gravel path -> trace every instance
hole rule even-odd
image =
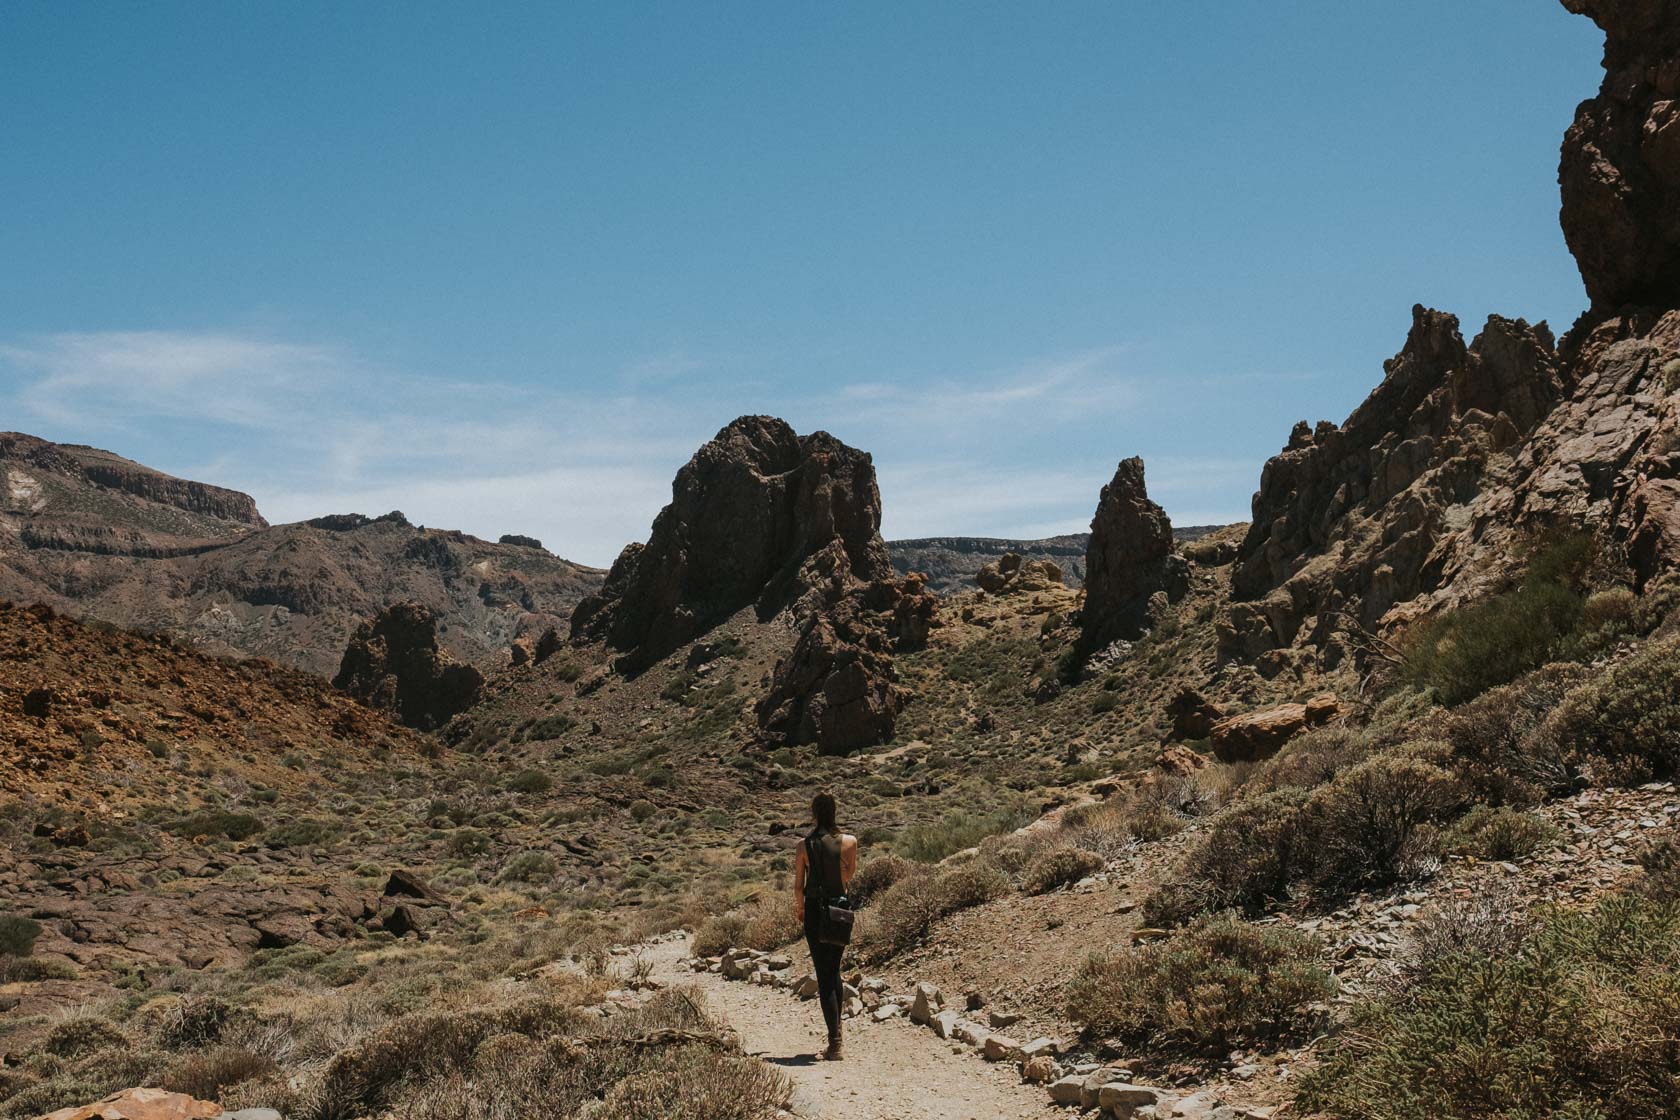
[[[1051,1106],[1043,1088],[1022,1084],[1013,1063],[986,1064],[964,1045],[959,1054],[930,1031],[898,1019],[879,1024],[861,1017],[846,1021],[845,1060],[837,1064],[815,1060],[825,1041],[820,1012],[815,1001],[802,1002],[785,991],[725,980],[720,975],[692,972],[682,963],[688,952],[688,941],[666,941],[648,946],[642,956],[653,964],[653,978],[665,985],[699,987],[713,1013],[739,1033],[745,1051],[779,1067],[794,1083],[793,1111],[806,1120],[1042,1120],[1066,1115]]]

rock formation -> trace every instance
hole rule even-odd
[[[647,544],[630,544],[616,560],[600,592],[578,604],[572,619],[572,637],[602,640],[621,653],[620,667],[632,671],[642,669],[746,606],[757,604],[762,614],[771,615],[801,593],[796,577],[807,558],[838,541],[847,577],[867,581],[891,577],[891,563],[879,533],[880,499],[870,456],[822,432],[799,437],[783,420],[750,415],[733,421],[699,450],[674,479],[672,501],[657,515]]]
[[[1149,600],[1160,591],[1175,601],[1188,589],[1188,565],[1176,552],[1171,524],[1163,509],[1148,498],[1142,459],[1134,457],[1121,461],[1111,482],[1103,487],[1093,523],[1086,563],[1086,598],[1082,613],[1082,640],[1086,649],[1095,650],[1115,640],[1138,638],[1149,622]]]
[[[1673,395],[1680,382],[1680,143],[1680,5],[1673,0],[1564,0],[1566,8],[1591,16],[1606,31],[1605,80],[1598,96],[1582,105],[1564,141],[1561,162],[1562,224],[1594,305],[1558,346],[1545,325],[1495,317],[1467,348],[1451,315],[1415,308],[1410,336],[1371,396],[1342,426],[1298,424],[1283,452],[1267,463],[1233,575],[1234,604],[1220,624],[1220,657],[1254,659],[1264,670],[1281,668],[1290,647],[1314,646],[1333,662],[1346,652],[1339,630],[1394,630],[1417,618],[1508,587],[1519,576],[1525,540],[1560,530],[1591,530],[1627,559],[1640,588],[1680,563],[1680,418]]]
[[[370,707],[392,712],[402,724],[421,730],[434,730],[477,701],[484,677],[475,667],[456,663],[438,646],[435,615],[421,604],[406,601],[387,608],[376,619],[359,627],[346,650],[333,684]]]
[[[1339,713],[1339,703],[1334,695],[1324,694],[1313,697],[1304,703],[1289,704],[1234,716],[1215,723],[1211,730],[1211,746],[1216,757],[1225,762],[1249,762],[1261,760],[1275,754],[1291,739],[1305,730],[1327,723]]]
[[[851,576],[844,550],[837,540],[802,564],[797,583],[806,590],[792,608],[799,634],[793,647],[776,665],[768,691],[754,708],[761,737],[766,744],[815,744],[823,754],[842,754],[891,739],[897,716],[910,696],[898,683],[891,653],[925,646],[930,628],[937,625],[937,597],[926,591],[925,577],[913,572],[902,580],[888,578],[862,583]]]
[[[1680,303],[1680,3],[1675,0],[1562,0],[1566,9],[1592,18],[1606,34],[1603,81],[1598,95],[1580,105],[1563,144],[1559,175],[1562,197],[1561,224],[1596,312],[1608,314],[1630,306],[1671,308]]]
[[[1065,586],[1062,569],[1053,561],[1045,559],[1024,559],[1020,554],[1010,552],[985,565],[976,573],[975,581],[982,590],[992,594],[1010,594],[1042,591]]]
[[[1233,573],[1234,605],[1221,628],[1221,655],[1252,657],[1305,640],[1322,643],[1345,619],[1371,629],[1393,605],[1437,587],[1442,572],[1428,560],[1448,526],[1448,510],[1475,497],[1492,462],[1527,437],[1564,390],[1553,340],[1546,326],[1492,316],[1482,335],[1466,348],[1455,317],[1418,306],[1404,348],[1385,364],[1385,379],[1343,425],[1298,423],[1285,450],[1265,464],[1251,522]]]

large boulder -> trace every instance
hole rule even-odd
[[[1562,197],[1561,224],[1596,312],[1608,313],[1630,305],[1672,309],[1680,300],[1680,0],[1562,0],[1567,10],[1590,17],[1605,32],[1604,77],[1598,96],[1581,103],[1563,142],[1559,174]]]
[[[1304,703],[1293,703],[1231,717],[1214,724],[1211,730],[1211,745],[1216,757],[1223,762],[1248,762],[1262,760],[1275,754],[1294,737],[1307,729],[1327,723],[1339,713],[1339,703],[1333,695],[1326,694],[1313,697]]]
[[[187,1094],[142,1087],[121,1091],[90,1105],[68,1107],[44,1115],[40,1120],[198,1120],[223,1116],[223,1110],[219,1105],[194,1098]]]
[[[1180,599],[1188,588],[1188,564],[1176,552],[1170,520],[1160,506],[1148,498],[1142,458],[1133,457],[1120,462],[1112,480],[1102,489],[1088,545],[1084,605],[1082,613],[1083,642],[1087,649],[1098,649],[1117,639],[1137,639],[1149,623],[1149,601],[1157,592],[1165,592],[1170,600]]]
[[[400,722],[420,730],[434,730],[477,701],[483,685],[483,675],[473,666],[457,663],[438,645],[435,615],[422,604],[403,601],[387,608],[376,618],[359,626],[348,645],[333,684],[368,706],[392,712]]]
[[[792,651],[776,665],[769,690],[755,708],[761,734],[768,743],[815,744],[823,754],[840,754],[891,739],[897,717],[909,695],[897,682],[886,633],[864,617],[856,596],[831,609],[816,611],[805,621]]]
[[[756,604],[764,615],[775,613],[799,595],[798,576],[805,560],[837,541],[848,578],[865,581],[892,578],[890,558],[879,532],[881,504],[871,457],[822,431],[801,437],[779,418],[748,416],[735,420],[699,449],[674,479],[672,501],[656,516],[648,542],[628,546],[614,564],[600,592],[582,601],[572,614],[572,637],[603,641],[621,653],[620,667],[632,671],[645,667],[745,607]]]

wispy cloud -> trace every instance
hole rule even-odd
[[[737,413],[766,412],[785,416],[804,432],[821,426],[876,454],[889,536],[972,535],[1036,537],[1086,528],[1100,490],[1161,386],[1133,368],[1132,350],[1116,344],[965,374],[942,372],[840,384],[769,378],[747,358],[703,358],[679,349],[621,364],[601,379],[570,378],[567,386],[414,376],[340,344],[231,332],[146,331],[61,334],[0,343],[0,403],[57,438],[96,441],[165,470],[250,491],[271,520],[296,520],[329,512],[402,510],[413,520],[493,537],[507,531],[534,534],[561,555],[605,566],[627,541],[644,539],[653,515],[669,498],[671,476],[701,442]],[[1245,505],[1258,465],[1233,458],[1169,455],[1149,458],[1151,492],[1175,515]]]
[[[53,334],[0,348],[0,358],[31,378],[21,395],[23,406],[37,415],[63,423],[103,428],[137,416],[205,419],[246,426],[269,426],[281,418],[288,400],[297,400],[347,372],[347,360],[332,348],[244,337],[232,334],[155,331],[113,331]]]

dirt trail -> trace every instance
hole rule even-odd
[[[1014,1063],[988,1064],[964,1046],[959,1054],[928,1030],[898,1018],[879,1024],[861,1017],[846,1021],[846,1060],[836,1064],[814,1060],[825,1039],[816,1002],[802,1002],[785,991],[726,980],[714,974],[692,972],[680,963],[688,954],[687,940],[650,944],[641,955],[653,965],[653,977],[662,984],[696,986],[703,992],[711,1010],[739,1033],[744,1050],[779,1067],[794,1084],[793,1111],[806,1120],[1041,1120],[1064,1115],[1051,1106],[1043,1088],[1021,1083]]]

